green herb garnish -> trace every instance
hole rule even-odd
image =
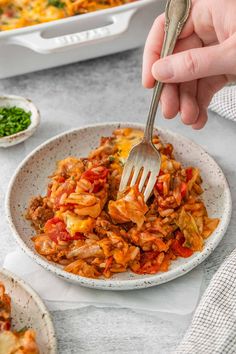
[[[31,112],[27,112],[21,108],[17,107],[0,107],[0,137],[9,136],[17,133],[24,130],[30,125],[31,121],[30,116],[31,118]]]
[[[65,3],[63,1],[59,0],[48,0],[48,5],[50,5],[58,8],[61,9],[65,7]]]
[[[184,247],[191,248],[192,246],[192,245],[189,241],[188,239],[186,242],[185,240]]]
[[[108,157],[109,161],[110,162],[114,162],[115,160],[114,156],[110,156]]]

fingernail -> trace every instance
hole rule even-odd
[[[171,79],[174,75],[174,72],[171,64],[169,60],[164,60],[166,59],[158,61],[154,64],[152,69],[153,71],[153,76],[157,79],[161,81],[167,80]]]

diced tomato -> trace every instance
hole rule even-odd
[[[61,221],[58,217],[54,217],[50,219],[45,223],[44,227],[45,231],[49,231],[47,230],[51,229],[52,225],[54,225]]]
[[[140,264],[140,268],[137,271],[138,274],[153,274],[157,273],[160,269],[160,265],[156,260],[160,252],[156,251],[148,251],[141,254]]]
[[[187,168],[186,171],[186,178],[187,182],[191,180],[193,176],[193,169],[191,168]]]
[[[171,247],[175,255],[185,258],[192,256],[193,252],[190,248],[184,247],[183,244],[185,241],[183,234],[180,232],[176,235],[177,238],[173,240]]]
[[[186,196],[187,192],[187,185],[184,181],[183,183],[182,181],[180,190],[182,198],[184,198]]]
[[[106,168],[102,166],[99,166],[99,171],[98,169],[97,171],[98,167],[94,167],[86,171],[82,174],[81,178],[87,179],[90,183],[94,184],[92,191],[93,193],[97,193],[101,190],[102,190],[106,181],[109,170]]]
[[[6,16],[10,18],[14,17],[14,11],[12,9],[8,9],[5,13],[5,17]]]
[[[107,175],[108,175],[109,171],[108,169],[102,166],[101,166],[97,172],[97,168],[99,167],[94,167],[84,172],[81,177],[86,179],[92,183],[97,180],[102,179],[106,179]]]
[[[68,242],[69,241],[83,239],[84,237],[82,234],[78,233],[77,233],[73,236],[70,235],[66,229],[65,223],[58,218],[56,217],[53,218],[48,220],[45,225],[44,228],[45,233],[56,243],[58,243],[58,241],[64,241]]]
[[[138,270],[137,273],[140,274],[156,274],[160,269],[160,265],[159,263],[155,263],[157,264],[145,265]]]
[[[70,240],[85,240],[86,238],[84,235],[79,232],[76,232],[74,236],[72,236],[74,237],[70,236]]]
[[[163,150],[163,154],[167,156],[171,156],[173,149],[174,148],[170,145],[167,145]]]
[[[62,183],[66,182],[65,181],[65,178],[61,176],[58,176],[57,178],[57,182]]]
[[[95,193],[97,193],[103,189],[103,184],[97,183],[99,184],[94,185],[92,192]]]
[[[159,254],[159,252],[157,251],[149,251],[142,253],[141,258],[141,264],[145,264],[147,261],[151,261],[155,259],[156,259]]]
[[[11,326],[10,321],[1,321],[0,319],[0,333],[4,331],[6,331],[10,330]]]
[[[162,194],[163,192],[163,182],[156,182],[155,186],[158,192]]]

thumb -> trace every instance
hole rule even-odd
[[[155,79],[161,81],[169,83],[174,83],[190,81],[201,78],[224,74],[235,74],[232,72],[232,66],[235,61],[235,52],[232,48],[232,43],[230,48],[223,44],[200,48],[196,48],[168,56],[155,62],[152,67],[152,73]]]

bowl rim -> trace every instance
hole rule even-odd
[[[9,142],[9,140],[17,140],[23,136],[28,132],[32,132],[33,135],[33,133],[39,125],[40,123],[40,112],[38,108],[36,106],[31,99],[21,96],[3,94],[5,95],[0,95],[0,107],[4,107],[1,104],[1,99],[17,100],[20,100],[28,104],[31,114],[31,118],[30,116],[31,121],[30,125],[25,129],[14,134],[2,137],[0,137],[0,144]]]
[[[200,252],[194,253],[194,258],[193,256],[187,260],[185,266],[180,270],[181,266],[163,273],[159,273],[152,275],[141,276],[140,278],[136,275],[134,279],[121,280],[107,279],[95,279],[87,278],[67,272],[57,266],[53,263],[48,262],[41,256],[29,248],[22,239],[18,233],[11,216],[11,205],[10,203],[12,188],[19,172],[24,165],[29,160],[38,152],[54,141],[67,135],[72,134],[85,129],[110,127],[115,129],[121,127],[128,127],[140,129],[144,129],[145,125],[140,123],[128,122],[105,122],[85,125],[78,128],[74,128],[59,134],[49,139],[37,147],[27,156],[22,161],[15,171],[10,181],[7,192],[5,202],[5,212],[9,226],[17,242],[23,251],[31,257],[34,261],[45,269],[68,281],[75,283],[79,285],[91,288],[106,290],[130,290],[144,288],[162,284],[186,274],[206,259],[218,245],[222,239],[228,227],[231,218],[232,210],[232,201],[231,194],[228,182],[221,168],[211,156],[202,147],[192,140],[182,135],[160,127],[154,127],[163,134],[167,134],[174,136],[178,139],[183,139],[189,144],[201,150],[211,161],[221,173],[224,181],[226,197],[228,204],[228,211],[225,218],[221,219],[221,231],[216,239],[212,240],[211,247],[206,247]]]
[[[14,279],[13,280],[29,294],[35,302],[39,308],[40,312],[44,314],[44,318],[46,322],[48,330],[48,333],[50,333],[50,346],[51,344],[50,352],[47,354],[56,354],[57,352],[57,343],[56,334],[52,319],[49,311],[43,301],[34,289],[29,285],[22,279],[17,275],[15,274],[3,267],[0,267],[0,276],[2,275],[9,279],[10,280]]]

